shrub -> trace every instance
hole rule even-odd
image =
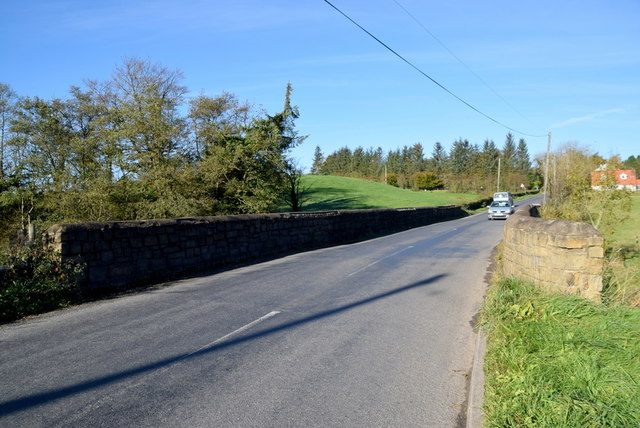
[[[435,174],[430,172],[417,172],[410,177],[413,183],[413,187],[418,190],[433,190],[440,189],[444,188],[444,184],[442,180]]]
[[[387,177],[387,184],[391,186],[398,187],[399,187],[398,178],[396,174],[394,173],[389,173]]]
[[[3,269],[0,273],[0,322],[9,322],[30,315],[41,313],[63,307],[69,304],[79,296],[76,284],[82,272],[82,267],[77,263],[70,261],[61,261],[59,256],[51,250],[38,246],[19,246],[0,254],[0,265]]]

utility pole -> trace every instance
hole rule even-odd
[[[501,158],[498,158],[498,166],[497,179],[497,183],[496,192],[499,192],[500,190],[500,183],[501,165]]]
[[[550,155],[551,137],[551,131],[548,134],[548,141],[546,155],[545,159],[544,180],[543,205],[546,205],[548,196],[549,187],[548,183],[549,171],[549,159]]]

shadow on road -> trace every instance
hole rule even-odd
[[[130,377],[152,372],[159,369],[164,368],[179,362],[197,358],[214,352],[285,330],[294,328],[356,308],[403,292],[437,282],[448,275],[441,274],[361,300],[273,327],[265,329],[249,335],[215,344],[201,349],[195,352],[181,354],[152,363],[102,377],[53,390],[7,401],[0,403],[0,418],[9,414],[44,404],[120,381]]]

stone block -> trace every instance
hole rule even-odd
[[[159,243],[158,237],[154,235],[148,235],[150,236],[146,236],[143,238],[143,242],[144,246],[157,246]]]
[[[93,245],[95,250],[97,251],[101,251],[110,249],[113,242],[114,241],[108,241],[103,239],[99,239],[101,240],[94,241]]]
[[[604,252],[602,246],[603,240],[601,235],[589,224],[531,218],[519,213],[506,221],[503,244],[503,269],[505,274],[522,277],[533,281],[548,289],[573,293],[598,301],[602,285],[602,269]]]
[[[588,257],[593,258],[603,258],[604,256],[604,249],[602,245],[598,246],[592,246],[588,248]]]
[[[113,261],[114,259],[115,254],[114,251],[108,250],[109,251],[104,251],[100,253],[100,257],[101,261],[105,263],[109,263]]]
[[[109,266],[109,273],[110,277],[126,277],[132,275],[133,271],[133,265],[129,262],[116,263]]]
[[[101,281],[107,279],[108,275],[108,271],[107,267],[100,266],[102,267],[93,267],[87,272],[89,281],[94,282]]]

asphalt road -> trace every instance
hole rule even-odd
[[[451,427],[464,425],[468,384],[475,341],[472,322],[482,300],[491,250],[501,239],[504,221],[490,221],[482,214],[450,222],[435,224],[364,242],[302,253],[209,276],[179,281],[146,292],[83,305],[0,327],[0,427],[115,426],[158,427]]]

